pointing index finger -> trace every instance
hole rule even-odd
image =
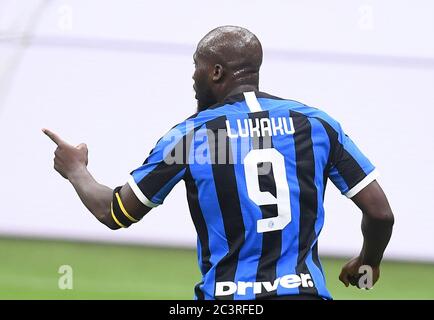
[[[43,133],[47,135],[55,144],[59,146],[65,144],[67,144],[64,140],[60,138],[57,134],[53,132],[48,129],[44,128],[43,130],[42,128]]]

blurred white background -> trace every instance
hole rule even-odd
[[[391,258],[434,261],[434,136],[432,126],[434,99],[434,1],[361,1],[331,0],[327,1],[247,0],[196,1],[82,0],[59,1],[27,0],[0,0],[0,200],[0,235],[29,236],[184,246],[194,246],[196,236],[189,215],[183,182],[176,186],[163,205],[154,210],[140,223],[126,230],[114,232],[104,228],[82,205],[71,186],[52,169],[54,145],[39,131],[43,127],[51,128],[72,143],[86,142],[90,150],[90,170],[99,181],[113,187],[125,183],[129,172],[141,164],[158,138],[174,125],[194,113],[196,104],[192,87],[192,57],[197,42],[212,28],[228,24],[244,26],[257,34],[264,47],[264,60],[261,76],[261,90],[323,109],[341,122],[345,130],[379,169],[381,173],[379,181],[389,198],[396,217],[394,234],[386,255]],[[330,255],[356,255],[362,243],[359,210],[330,183],[326,197],[326,222],[320,241],[320,253]]]

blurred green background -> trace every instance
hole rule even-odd
[[[193,299],[193,286],[200,278],[196,258],[196,253],[192,250],[157,248],[135,246],[40,240],[0,238],[0,299]],[[322,257],[322,261],[326,274],[328,288],[335,299],[434,299],[434,264],[413,263],[385,261],[382,266],[380,280],[374,289],[367,291],[354,288],[345,288],[338,280],[340,269],[346,260]],[[58,283],[61,276],[58,272],[60,265],[70,265],[73,269],[73,290],[59,290]]]

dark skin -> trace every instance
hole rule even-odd
[[[380,274],[380,265],[384,251],[390,239],[394,222],[394,216],[387,199],[382,189],[376,180],[375,180],[350,199],[362,210],[362,232],[364,240],[360,255],[352,259],[342,268],[339,278],[348,288],[349,285],[358,286],[358,280],[360,276],[359,271],[360,266],[367,265],[372,267],[373,275],[372,283],[374,284],[378,281]]]
[[[221,102],[228,96],[247,91],[257,91],[259,87],[259,71],[262,61],[262,48],[258,39],[247,30],[237,27],[221,27],[211,31],[199,43],[193,57],[195,65],[195,71],[193,76],[195,93],[199,112],[214,104]],[[362,232],[364,241],[360,254],[343,266],[339,279],[347,286],[352,285],[357,287],[360,265],[370,265],[373,270],[373,284],[379,279],[382,256],[391,236],[394,219],[392,211],[384,193],[377,181],[373,181],[353,197],[352,201],[359,207],[363,214],[362,223]],[[74,146],[64,141],[56,134],[47,129],[42,130],[57,145],[54,161],[54,168],[61,176],[70,181],[83,203],[94,216],[102,223],[111,229],[119,229],[118,225],[112,220],[110,206],[114,190],[97,182],[87,169],[88,159],[88,150],[85,144]],[[140,202],[128,184],[124,184],[120,192],[120,196],[128,213],[138,220],[152,209]]]
[[[262,63],[262,47],[258,39],[247,30],[235,27],[222,27],[213,30],[206,35],[199,43],[193,57],[195,65],[195,71],[193,75],[194,84],[193,86],[196,92],[196,98],[198,102],[198,111],[201,111],[214,104],[223,101],[227,96],[242,92],[259,90],[259,70]]]

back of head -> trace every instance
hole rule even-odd
[[[201,39],[194,54],[195,66],[195,71],[193,78],[195,82],[194,86],[198,103],[198,110],[202,110],[215,103],[219,102],[236,89],[242,86],[249,86],[254,89],[258,89],[260,67],[262,63],[262,47],[258,38],[251,32],[244,28],[236,26],[222,26],[212,30]]]
[[[197,49],[197,55],[204,57],[211,63],[216,64],[220,64],[225,68],[232,72],[235,78],[258,74],[262,61],[262,47],[258,38],[251,32],[244,28],[236,26],[221,26],[210,31],[199,43]]]

